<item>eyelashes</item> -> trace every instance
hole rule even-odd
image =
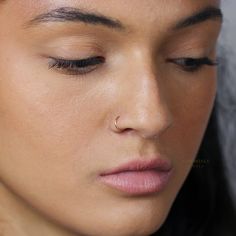
[[[201,69],[204,65],[211,66],[217,66],[219,64],[218,61],[211,60],[211,59],[207,57],[202,57],[204,58],[185,58],[173,59],[169,59],[166,61],[179,65],[184,71],[191,72],[196,72]]]
[[[51,60],[49,63],[49,69],[55,68],[56,69],[66,73],[67,74],[75,75],[79,75],[86,74],[91,72],[97,68],[99,64],[101,64],[105,63],[105,58],[100,56],[96,56],[98,57],[84,58],[86,59],[76,60],[71,60],[55,58],[51,58]]]
[[[87,74],[97,69],[100,65],[105,63],[105,58],[100,56],[95,56],[97,57],[92,57],[79,60],[62,59],[58,58],[50,58],[51,60],[49,63],[49,69],[53,68],[62,73],[72,75],[82,75]],[[182,70],[186,72],[193,73],[199,71],[204,66],[217,66],[219,62],[209,59],[211,58],[206,57],[198,58],[192,58],[189,57],[185,58],[167,59],[167,61],[176,65]]]

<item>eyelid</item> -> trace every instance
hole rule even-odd
[[[76,36],[70,35],[72,36],[62,36],[55,39],[50,39],[52,40],[46,43],[44,41],[42,44],[42,51],[40,54],[43,58],[50,59],[54,60],[52,59],[75,60],[79,60],[91,57],[95,57],[98,55],[106,56],[107,52],[106,48],[99,39],[95,38],[95,36],[91,37],[85,36],[87,35]]]
[[[71,59],[53,58],[51,56],[51,60],[49,63],[49,69],[53,69],[54,68],[63,74],[74,75],[76,76],[89,74],[91,72],[97,69],[99,66],[105,62],[105,58],[100,56],[96,56],[98,57],[92,57],[81,59],[73,60],[75,59]]]
[[[55,58],[51,57],[50,59],[52,59],[50,63],[49,61],[49,68],[51,68],[55,66],[55,63],[58,63],[62,65],[76,64],[77,66],[83,68],[81,67],[91,66],[103,63],[105,62],[105,58],[100,56],[95,56],[97,57],[91,57],[80,59],[73,59]],[[90,65],[85,65],[88,64]]]
[[[170,62],[176,65],[182,70],[186,72],[193,73],[199,71],[205,66],[216,66],[218,65],[218,61],[217,59],[215,60],[210,59],[210,57],[206,56],[204,57],[196,58],[190,57],[186,57],[171,59],[167,59],[167,62]],[[180,65],[183,64],[186,63],[189,65]]]
[[[219,64],[218,59],[214,60],[213,60],[206,56],[202,57],[187,57],[177,58],[171,59],[167,59],[168,62],[172,62],[187,60],[194,62],[201,63],[207,65],[217,65]]]

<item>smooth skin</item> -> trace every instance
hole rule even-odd
[[[205,130],[213,104],[217,88],[216,67],[206,65],[194,72],[186,71],[178,64],[167,59],[208,57],[212,60],[216,60],[216,45],[221,26],[221,20],[211,20],[182,29],[173,31],[171,27],[181,20],[210,5],[219,8],[219,1],[211,0],[129,0],[98,0],[42,0],[5,0],[0,5],[0,157],[0,233],[5,236],[97,236],[101,235],[124,236],[149,235],[159,229],[164,222],[176,196],[188,174],[195,158]],[[131,196],[103,184],[97,179],[100,173],[137,158],[154,154],[158,154],[172,162],[174,171],[169,183],[162,192],[138,196]],[[101,14],[119,21],[126,28],[118,29],[98,24],[87,24],[79,22],[54,22],[29,23],[34,17],[60,7],[71,7]],[[74,69],[52,67],[52,57],[77,60],[96,56],[105,57],[105,62],[91,67],[80,74]],[[121,132],[115,130],[114,123],[116,116],[120,116],[118,122]]]

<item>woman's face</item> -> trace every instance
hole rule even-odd
[[[216,89],[216,67],[208,65],[197,65],[210,62],[205,59],[194,62],[186,58],[208,58],[214,62],[216,58],[215,47],[221,24],[219,15],[208,14],[189,21],[189,17],[207,9],[217,14],[217,11],[207,7],[220,7],[217,0],[200,0],[196,1],[182,0],[133,0],[129,1],[63,0],[46,0],[42,1],[26,0],[7,0],[0,5],[0,168],[1,194],[5,196],[12,191],[21,212],[31,212],[24,215],[25,219],[37,215],[37,220],[46,221],[49,227],[60,228],[61,232],[73,232],[77,235],[147,235],[159,229],[165,220],[173,202],[191,167],[203,136],[212,107]],[[167,184],[161,190],[148,192],[128,192],[108,185],[99,179],[102,173],[134,160],[148,161],[154,158],[159,158],[169,161],[172,167],[172,173]],[[120,131],[115,130],[114,122],[117,116],[120,116],[117,123]],[[77,60],[92,58],[96,59],[81,62]]]

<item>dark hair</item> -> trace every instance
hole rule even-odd
[[[236,236],[236,215],[235,210],[231,196],[229,186],[224,169],[223,155],[220,146],[218,135],[218,129],[216,116],[217,112],[217,107],[215,104],[204,137],[196,158],[196,161],[206,163],[201,169],[193,166],[188,176],[176,198],[168,216],[165,222],[157,233],[152,235],[165,236]]]

